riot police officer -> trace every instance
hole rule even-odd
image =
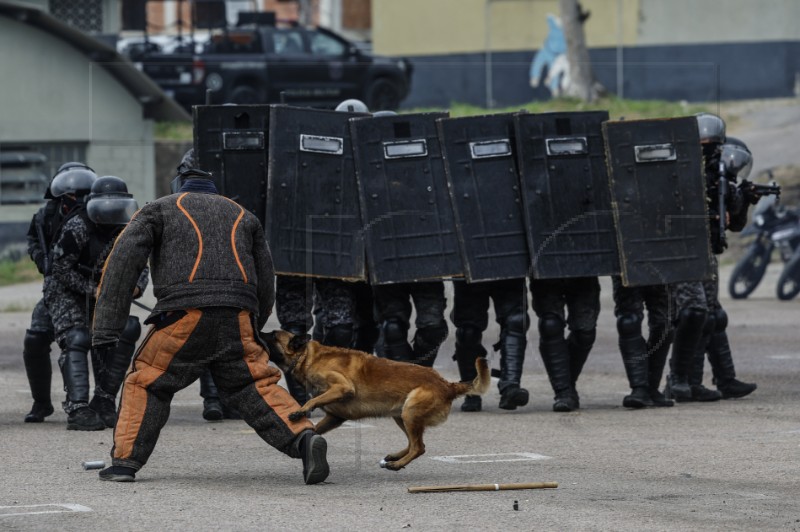
[[[453,280],[454,296],[451,320],[456,328],[456,337],[454,358],[457,362],[461,381],[471,381],[476,377],[475,360],[479,357],[485,357],[487,353],[481,342],[483,332],[487,329],[489,300],[493,301],[497,322],[500,326],[500,338],[494,349],[500,351],[500,373],[498,386],[501,396],[499,404],[500,409],[513,410],[528,403],[529,392],[520,386],[527,342],[526,335],[529,325],[527,294],[525,278],[474,283]],[[462,411],[470,412],[482,410],[481,396],[467,395],[461,407]]]
[[[27,329],[23,343],[23,359],[29,384],[34,402],[30,412],[25,417],[24,422],[41,422],[54,412],[50,392],[52,373],[50,358],[50,345],[54,340],[55,336],[52,319],[42,298],[38,301],[33,310],[29,329]],[[47,201],[33,216],[27,235],[28,253],[43,276],[49,275],[52,243],[66,214],[60,201],[53,197],[49,184],[44,196]],[[82,168],[92,172],[91,168],[80,162],[69,162],[61,165],[56,172],[53,179],[59,174],[72,168]]]
[[[652,406],[663,407],[673,406],[673,401],[666,398],[659,390],[660,383],[672,340],[673,333],[671,325],[672,311],[668,285],[657,285],[637,287],[624,287],[620,276],[613,276],[612,279],[618,335],[618,343],[626,373],[632,393],[623,398],[623,406],[629,408],[639,408]],[[646,307],[649,333],[646,341],[642,334],[642,326]]]
[[[53,246],[52,275],[45,278],[44,296],[47,307],[53,319],[56,339],[62,351],[59,361],[67,393],[63,408],[68,415],[67,430],[101,430],[114,425],[116,418],[115,394],[124,372],[139,334],[138,321],[129,323],[126,329],[127,342],[121,342],[120,353],[93,353],[93,366],[97,386],[91,404],[89,398],[88,354],[91,344],[89,329],[93,302],[103,260],[122,227],[121,222],[135,211],[136,204],[119,178],[111,176],[99,178],[90,170],[74,168],[55,176],[50,188],[54,197],[59,198],[67,210],[64,222]],[[84,198],[91,193],[96,196],[90,209]],[[145,289],[144,283],[140,279],[139,294]]]
[[[576,387],[577,381],[595,341],[597,320],[600,310],[600,285],[597,277],[582,277],[570,279],[531,279],[530,286],[533,308],[538,318],[538,328],[540,336],[539,349],[552,387],[555,393],[553,410],[557,412],[569,412],[580,408],[580,399]],[[569,332],[565,338],[564,332],[568,327]]]
[[[743,397],[756,389],[756,385],[738,381],[735,376],[730,348],[725,331],[727,327],[727,315],[718,300],[718,264],[716,256],[725,249],[725,239],[718,220],[725,219],[730,230],[741,231],[746,223],[748,205],[757,201],[758,195],[749,192],[746,181],[735,187],[737,172],[745,179],[751,162],[740,159],[737,164],[723,164],[722,149],[726,142],[725,122],[719,117],[709,113],[700,113],[697,118],[703,154],[708,197],[710,204],[711,220],[717,220],[711,225],[713,277],[709,281],[680,283],[673,286],[673,297],[678,311],[672,355],[670,362],[671,371],[667,381],[666,395],[674,397],[678,401],[713,401],[725,397]],[[709,358],[719,378],[715,379],[719,391],[709,390],[702,385],[703,352],[709,347]],[[729,192],[724,206],[725,212],[720,212],[717,201],[720,186],[727,183]]]

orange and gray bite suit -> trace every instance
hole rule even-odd
[[[277,369],[268,365],[268,354],[257,333],[266,323],[274,301],[274,279],[271,255],[262,228],[255,216],[234,202],[216,194],[211,181],[196,180],[198,192],[183,192],[160,198],[139,210],[119,237],[105,265],[95,314],[93,345],[107,345],[116,341],[126,322],[133,287],[149,257],[156,305],[146,322],[152,326],[132,362],[124,383],[112,452],[113,464],[138,470],[146,463],[169,416],[170,403],[175,393],[195,381],[207,368],[211,371],[222,399],[239,411],[246,422],[269,444],[292,457],[300,457],[294,441],[302,431],[314,428],[309,420],[289,421],[288,414],[299,408],[287,391],[277,385],[281,375]]]

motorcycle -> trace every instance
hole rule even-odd
[[[749,246],[744,256],[733,269],[728,286],[731,297],[735,299],[747,298],[757,287],[764,276],[771,259],[772,252],[776,247],[779,251],[781,259],[786,265],[779,281],[777,293],[780,299],[791,299],[800,292],[800,252],[796,252],[800,247],[800,214],[797,210],[780,205],[775,196],[764,196],[756,205],[753,212],[753,221],[740,233],[744,237],[755,234],[755,239]]]

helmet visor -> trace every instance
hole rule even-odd
[[[749,175],[752,168],[753,162],[752,154],[746,149],[738,145],[732,144],[724,144],[721,148],[720,160],[725,166],[726,171],[736,175],[740,179],[746,179]]]
[[[138,209],[138,204],[135,199],[128,197],[94,197],[89,199],[86,207],[88,216],[93,223],[100,225],[124,225],[128,223],[133,215]]]

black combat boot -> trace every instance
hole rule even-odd
[[[407,333],[410,325],[397,318],[388,318],[382,325],[382,353],[385,358],[396,361],[405,362],[412,362],[414,358],[414,351],[408,341]]]
[[[705,348],[710,336],[704,333],[701,343],[701,348],[696,352],[692,362],[689,378],[691,393],[689,398],[676,398],[676,402],[713,402],[721,399],[721,395],[718,391],[709,389],[702,384],[705,359]]]
[[[66,400],[63,404],[65,411],[68,415],[67,430],[92,431],[105,429],[106,425],[96,412],[88,407],[89,397],[89,374],[88,353],[90,342],[88,330],[77,327],[68,332],[63,342],[63,350],[59,360],[67,394]]]
[[[135,350],[136,344],[141,332],[141,328],[138,318],[130,316],[116,346],[96,346],[93,350],[93,360],[100,362],[99,378],[96,382],[95,394],[89,406],[98,413],[108,428],[114,428],[117,418],[116,397],[123,383]]]
[[[572,381],[572,386],[575,391],[575,395],[577,398],[577,382],[578,378],[581,373],[596,338],[596,329],[585,331],[578,330],[570,332],[567,338],[567,342],[569,354],[570,373]]]
[[[500,378],[498,386],[501,395],[499,404],[499,408],[507,410],[514,410],[518,407],[527,405],[529,398],[528,390],[520,386],[527,342],[524,333],[507,330],[501,332],[501,338],[499,344],[499,349],[501,354],[500,365]]]
[[[203,408],[202,417],[208,421],[221,421],[223,418],[223,411],[222,404],[218,395],[218,390],[209,369],[206,369],[201,375],[199,379],[200,385],[200,394],[203,399]]]
[[[54,412],[50,391],[52,375],[52,368],[50,358],[50,345],[52,341],[51,335],[47,332],[27,330],[24,340],[23,357],[26,373],[34,402],[30,411],[23,420],[27,423],[36,423],[41,422]]]
[[[735,378],[735,370],[730,347],[726,332],[723,330],[712,335],[708,345],[708,355],[714,378],[714,383],[724,399],[736,398],[740,398],[750,394],[758,387],[755,383],[747,383],[740,381]]]
[[[674,402],[663,395],[659,390],[667,358],[672,342],[672,331],[665,326],[663,327],[654,327],[650,328],[647,344],[647,352],[649,353],[648,374],[648,380],[651,398],[654,407],[670,407],[674,406]]]
[[[554,412],[569,412],[580,408],[579,398],[572,384],[569,367],[569,354],[566,340],[558,337],[546,339],[540,336],[539,350],[552,387],[555,393],[553,408]]]
[[[640,332],[641,323],[637,316],[623,315],[618,318],[617,325],[619,336],[618,343],[624,366],[632,393],[624,397],[622,404],[627,408],[642,408],[654,405],[650,395],[648,375],[649,361],[646,343]]]
[[[488,353],[481,343],[482,337],[482,333],[479,329],[469,326],[456,328],[455,352],[453,358],[457,363],[461,382],[472,382],[477,376],[477,371],[475,367],[475,362],[478,358],[485,357]],[[482,407],[482,400],[480,396],[476,395],[466,395],[464,401],[460,409],[465,412],[474,412],[481,411]]]
[[[671,372],[667,379],[665,394],[668,399],[685,400],[691,400],[692,394],[689,378],[696,353],[702,341],[703,330],[706,319],[706,311],[701,309],[688,308],[680,311],[678,322],[675,332],[670,363],[671,367]]]
[[[303,463],[303,475],[305,484],[316,484],[324,481],[329,476],[329,466],[326,458],[327,448],[327,444],[324,438],[313,431],[309,429],[304,431],[296,437],[292,445],[293,456],[301,458]]]

